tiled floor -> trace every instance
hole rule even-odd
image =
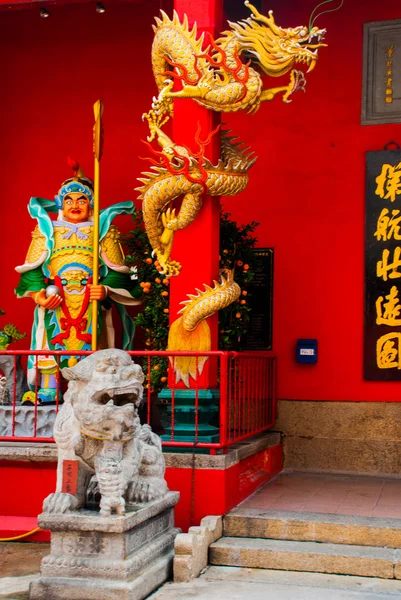
[[[322,513],[395,518],[401,518],[401,479],[390,479],[341,475],[322,475],[306,473],[282,473],[241,504],[241,508],[251,508]]]

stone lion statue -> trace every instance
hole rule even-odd
[[[164,477],[165,463],[161,448],[161,441],[148,425],[139,425],[138,408],[142,400],[144,375],[140,366],[135,364],[126,352],[114,348],[93,353],[73,367],[63,369],[62,374],[69,382],[62,406],[55,421],[54,434],[59,453],[56,491],[45,499],[43,509],[44,513],[63,513],[80,509],[85,505],[88,488],[94,493],[100,492],[100,514],[107,517],[114,511],[120,515],[124,514],[126,504],[146,503],[163,497],[169,491]],[[66,493],[63,461],[78,461],[78,475],[75,493]]]

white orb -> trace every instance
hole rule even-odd
[[[55,285],[49,285],[46,289],[45,291],[46,297],[49,297],[53,295],[61,295],[61,292],[59,288]]]

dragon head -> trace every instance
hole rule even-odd
[[[245,0],[245,4],[252,12],[251,17],[239,23],[230,23],[232,33],[238,41],[240,46],[240,52],[251,55],[253,59],[267,75],[274,77],[282,76],[290,70],[297,64],[302,63],[308,65],[308,73],[315,67],[318,56],[318,49],[327,45],[321,42],[327,30],[314,27],[309,29],[305,26],[284,29],[276,25],[271,10],[268,17],[260,14],[254,6]]]

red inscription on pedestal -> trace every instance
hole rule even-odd
[[[78,471],[78,460],[63,460],[62,493],[68,493],[74,495],[76,494],[77,487]]]

